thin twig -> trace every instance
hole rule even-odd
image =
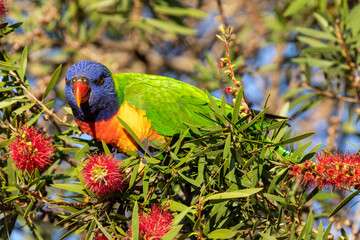
[[[342,32],[342,29],[339,18],[338,20],[337,18],[335,22],[336,23],[335,32],[335,34],[343,52],[345,56],[347,67],[348,65],[349,79],[351,81],[352,85],[355,89],[355,95],[358,101],[360,100],[360,97],[358,89],[359,89],[359,85],[356,80],[355,71],[356,73],[356,67],[354,61],[353,61],[348,49],[346,45],[345,39]]]
[[[352,98],[351,97],[339,96],[331,92],[327,91],[321,90],[308,84],[304,82],[302,83],[302,87],[309,88],[313,90],[320,95],[322,95],[330,98],[337,99],[343,101],[354,103],[360,103],[360,99]]]
[[[221,21],[224,25],[226,28],[227,24],[223,8],[221,2],[221,0],[217,0],[217,3],[221,19]]]
[[[26,92],[29,99],[35,101],[36,104],[40,105],[43,110],[50,116],[54,118],[60,122],[61,124],[72,127],[73,125],[65,121],[58,116],[52,111],[45,106],[43,102],[37,99],[26,87],[22,81],[14,71],[10,70],[9,73],[11,76],[15,78],[15,79]]]
[[[230,75],[235,86],[237,90],[237,92],[239,91],[238,82],[235,77],[231,62],[229,52],[229,42],[227,36],[225,39],[225,46],[227,59],[228,65],[230,71]],[[250,113],[250,109],[244,99],[244,97],[242,97],[241,101],[242,105],[247,113],[249,114]]]

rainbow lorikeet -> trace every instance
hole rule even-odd
[[[95,139],[102,140],[123,152],[137,150],[137,144],[121,124],[118,118],[122,119],[132,130],[142,142],[149,146],[163,146],[171,136],[186,130],[188,127],[183,122],[192,123],[196,125],[214,125],[215,123],[199,114],[199,112],[206,114],[212,111],[209,105],[209,100],[205,92],[191,85],[166,77],[132,73],[112,74],[109,69],[102,64],[92,61],[81,61],[71,66],[66,73],[65,95],[73,112],[75,120],[82,131],[90,135]]]

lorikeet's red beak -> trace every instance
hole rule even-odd
[[[89,98],[90,94],[90,88],[88,84],[84,83],[84,81],[80,80],[78,80],[73,86],[75,98],[78,106],[79,108],[81,104],[87,102]]]

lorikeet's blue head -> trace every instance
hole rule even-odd
[[[90,61],[82,61],[77,63],[76,63],[69,68],[66,74],[65,95],[69,104],[73,110],[74,116],[77,120],[88,122],[95,122],[101,120],[106,120],[113,116],[119,110],[119,103],[115,89],[111,73],[108,68],[98,62]]]

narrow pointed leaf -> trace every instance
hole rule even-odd
[[[42,100],[43,101],[44,99],[49,93],[53,88],[56,82],[57,81],[61,71],[62,67],[62,65],[59,65],[59,66],[55,71],[52,76],[50,81],[43,95]]]
[[[328,218],[329,218],[334,215],[345,205],[356,196],[360,193],[360,190],[358,190],[352,193],[339,203],[335,208],[328,216]]]
[[[134,205],[133,211],[132,214],[132,239],[134,240],[138,240],[139,238],[139,214],[138,216],[139,209],[137,201],[136,201]]]
[[[21,60],[21,67],[19,76],[22,81],[24,81],[25,74],[27,65],[28,47],[26,45],[22,53]]]
[[[219,193],[211,195],[205,198],[204,201],[214,200],[231,199],[241,198],[248,197],[256,193],[261,191],[264,188],[252,188],[250,189],[238,190],[230,192]]]

